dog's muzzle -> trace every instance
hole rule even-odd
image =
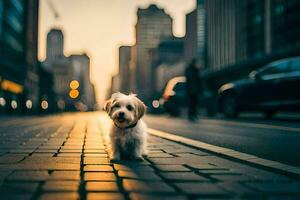
[[[126,121],[125,114],[124,112],[120,112],[119,114],[118,112],[117,121],[121,123]]]

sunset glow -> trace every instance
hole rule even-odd
[[[69,0],[51,0],[60,17],[55,19],[53,13],[50,9],[46,0],[40,1],[39,43],[39,59],[44,61],[46,46],[46,33],[53,27],[57,27],[62,29],[65,37],[65,55],[67,56],[73,53],[80,53],[85,52],[91,57],[91,78],[96,87],[96,94],[99,102],[103,101],[110,83],[111,75],[118,72],[118,46],[123,44],[128,45],[132,45],[135,41],[134,28],[136,21],[136,11],[138,7],[146,7],[151,3],[155,3],[166,10],[173,18],[173,31],[176,36],[183,36],[185,33],[185,14],[192,10],[195,5],[195,0],[138,0],[117,0],[107,1],[91,0],[87,1],[83,0],[72,0],[72,4]]]

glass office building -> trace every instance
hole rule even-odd
[[[300,0],[272,0],[270,5],[271,13],[271,27],[272,47],[273,51],[279,53],[284,51],[291,50],[296,48],[300,48],[300,28],[299,24],[300,14]]]
[[[0,105],[0,114],[2,110],[9,111],[18,111],[22,108],[22,104],[30,90],[27,86],[28,73],[32,68],[29,58],[33,57],[36,62],[37,60],[36,56],[32,56],[36,53],[37,35],[37,22],[38,6],[38,0],[0,0],[0,99],[2,99]]]
[[[6,57],[9,59],[15,58],[14,59],[18,58],[18,61],[23,58],[25,46],[25,9],[24,10],[25,5],[25,1],[21,0],[1,0],[0,6],[1,18],[1,35],[0,39],[1,43],[1,55]]]
[[[209,0],[205,2],[206,8],[207,23],[206,27],[207,31],[207,50],[208,54],[207,59],[209,68],[218,69],[241,62],[249,60],[258,60],[266,58],[268,56],[281,56],[285,57],[294,55],[296,51],[300,49],[300,28],[299,24],[300,14],[300,0],[249,0],[245,1],[235,0]]]
[[[258,57],[264,55],[265,46],[264,48],[265,36],[264,38],[265,30],[264,28],[265,24],[265,12],[264,5],[263,1],[259,0],[247,0],[246,3],[246,7],[247,9],[245,10],[246,14],[246,24],[247,24],[245,33],[247,34],[247,51],[248,57]]]

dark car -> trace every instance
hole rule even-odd
[[[219,89],[218,94],[219,110],[227,117],[235,117],[242,111],[260,111],[264,112],[267,118],[271,118],[278,111],[300,111],[300,57],[294,57],[280,60],[270,63],[256,71],[251,72],[248,78],[225,84]]]

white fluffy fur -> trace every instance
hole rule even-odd
[[[111,152],[111,160],[119,160],[125,155],[131,159],[143,160],[142,155],[147,155],[147,129],[146,125],[141,118],[142,118],[146,111],[146,107],[143,102],[136,97],[136,95],[131,94],[127,95],[120,93],[115,93],[105,104],[104,108],[114,123],[111,128],[110,134]],[[124,117],[120,119],[120,113],[124,113]],[[134,127],[129,127],[135,125]]]

